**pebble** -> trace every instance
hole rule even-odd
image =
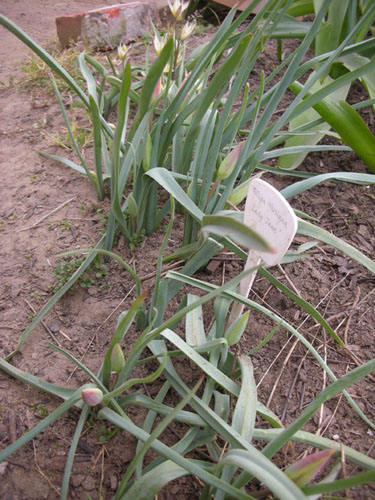
[[[54,321],[50,323],[48,327],[52,333],[58,333],[60,330],[60,323],[58,321]]]
[[[70,485],[71,483],[72,487],[76,488],[80,486],[85,478],[85,476],[81,474],[76,474],[78,475],[72,475],[70,481]]]
[[[5,471],[6,473],[6,469],[8,465],[8,463],[7,462],[4,462],[0,463],[0,476],[4,475]]]
[[[96,485],[95,480],[92,476],[86,476],[86,477],[82,483],[82,487],[87,491],[90,491],[94,489]]]
[[[112,490],[116,490],[118,482],[117,477],[115,474],[111,474],[110,477],[110,486]]]

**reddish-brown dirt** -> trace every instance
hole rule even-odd
[[[0,28],[0,137],[1,185],[0,236],[1,269],[0,300],[1,323],[0,350],[3,357],[13,350],[32,317],[52,295],[51,289],[57,284],[53,274],[61,252],[93,245],[100,239],[107,202],[98,202],[92,188],[82,176],[39,156],[37,149],[61,155],[61,149],[47,136],[63,130],[63,121],[53,95],[42,88],[26,85],[27,75],[21,66],[28,56],[27,48],[5,29]],[[253,287],[252,299],[266,304],[300,330],[320,353],[337,376],[341,376],[361,362],[374,358],[375,309],[374,304],[374,276],[362,266],[326,245],[320,244],[311,251],[309,258],[271,270],[276,276],[315,306],[350,348],[350,355],[343,351],[299,308],[259,275]],[[127,308],[134,297],[133,281],[116,263],[109,262],[107,275],[87,288],[77,287],[66,295],[32,333],[20,352],[11,360],[14,365],[51,382],[74,387],[87,381],[87,377],[62,356],[51,349],[45,341],[57,343],[87,364],[94,371],[98,369],[120,312]],[[329,382],[310,354],[281,328],[265,347],[252,356],[260,401],[268,405],[286,423],[291,422],[301,411]],[[10,500],[58,499],[65,461],[78,413],[74,409],[0,466],[0,498]],[[374,255],[375,227],[375,188],[330,182],[290,200],[292,206],[318,219],[321,226],[355,246],[372,259]],[[86,431],[81,440],[73,471],[69,499],[110,499],[135,450],[135,439],[120,433],[107,440],[102,439],[110,429],[94,423],[94,428]],[[22,384],[0,372],[0,438],[3,448],[35,425],[58,405],[55,399]],[[375,458],[373,432],[354,412],[341,396],[328,401],[307,426],[309,430],[337,440]],[[54,21],[56,16],[83,9],[81,0],[68,0],[57,3],[50,0],[2,0],[1,11],[41,44],[53,44],[56,37]],[[115,249],[125,260],[135,262],[138,273],[145,278],[152,274],[163,231],[147,238],[133,254],[121,239]],[[316,153],[305,160],[304,169],[315,172],[366,170],[362,162],[349,153],[323,155]],[[274,326],[263,315],[254,312],[239,347],[240,352],[247,352],[264,338]],[[200,497],[201,485],[194,476],[169,484],[157,498],[191,499]],[[371,421],[375,422],[375,403],[373,379],[367,378],[348,391]],[[243,264],[229,255],[214,273],[207,271],[199,276],[216,284],[241,271]],[[374,499],[375,489],[370,486],[350,491],[347,498]],[[181,239],[182,224],[177,220],[170,247],[175,247]],[[181,364],[186,382],[196,380],[196,372],[187,364]],[[85,9],[112,4],[109,0],[86,0]],[[165,441],[172,444],[181,430],[176,423]],[[293,180],[265,177],[279,188]],[[131,416],[140,423],[144,413],[134,408]],[[199,44],[213,32],[195,36],[192,43]],[[285,461],[296,459],[297,452],[291,449]],[[146,288],[153,289],[152,277],[143,282]],[[297,235],[295,247],[307,239]],[[367,119],[373,125],[373,116]]]

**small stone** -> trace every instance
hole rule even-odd
[[[96,484],[94,478],[91,476],[86,476],[86,477],[82,483],[81,483],[83,488],[87,491],[91,491],[91,490],[95,489]]]
[[[110,477],[110,484],[111,490],[116,490],[118,482],[117,477],[115,474],[111,474]]]
[[[79,474],[71,476],[70,483],[72,487],[76,488],[80,486],[85,478],[85,476],[81,474]]]
[[[334,434],[332,437],[333,440],[338,441],[340,438],[341,437],[337,434]]]
[[[59,332],[61,327],[59,322],[57,321],[53,321],[49,324],[49,328],[52,333],[57,333]]]
[[[4,462],[0,463],[0,476],[4,475],[5,472],[8,465],[8,463],[7,462]]]

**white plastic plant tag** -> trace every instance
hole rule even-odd
[[[263,237],[272,246],[272,252],[267,252],[250,249],[245,267],[247,269],[257,266],[263,261],[270,266],[276,265],[281,259],[289,247],[295,235],[298,223],[297,218],[292,209],[286,200],[273,186],[262,180],[256,178],[250,183],[246,201],[244,216],[244,223]],[[238,293],[246,297],[248,297],[256,273],[254,272],[245,277],[240,283]],[[229,319],[229,325],[242,313],[243,305],[235,301]]]

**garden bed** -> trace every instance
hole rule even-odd
[[[2,315],[0,345],[3,358],[16,348],[20,336],[35,315],[52,295],[56,282],[55,270],[61,252],[92,246],[101,238],[108,201],[98,202],[93,190],[85,178],[38,155],[37,149],[59,155],[59,149],[49,136],[63,130],[63,122],[54,94],[26,82],[28,76],[19,66],[26,63],[27,49],[1,27],[0,65],[2,86],[0,90],[2,188],[1,211],[1,267],[0,310]],[[261,304],[265,303],[305,335],[338,377],[375,356],[374,337],[375,312],[374,301],[374,276],[365,268],[327,245],[321,244],[312,250],[307,258],[272,270],[273,274],[316,308],[348,346],[348,352],[342,349],[293,302],[259,276],[253,285],[252,298]],[[29,337],[22,349],[11,361],[14,366],[53,383],[77,387],[87,381],[87,376],[49,346],[46,341],[56,343],[83,361],[93,371],[98,369],[116,325],[118,314],[129,307],[135,296],[133,281],[114,261],[109,261],[106,272],[87,275],[87,281],[66,294]],[[290,423],[329,382],[311,355],[284,330],[280,329],[266,346],[252,356],[259,399],[281,418],[284,424]],[[57,498],[78,410],[72,410],[10,458],[1,468],[0,497],[8,500]],[[343,183],[327,182],[289,200],[293,207],[317,218],[321,226],[373,258],[375,235],[375,188]],[[84,433],[80,441],[72,475],[69,499],[109,499],[116,489],[124,471],[134,456],[136,441],[130,434],[113,432],[111,426],[93,421],[94,431]],[[58,405],[55,399],[28,387],[0,372],[0,438],[4,447],[35,425]],[[305,429],[345,444],[371,457],[375,457],[373,432],[354,412],[342,396],[338,396],[327,402],[308,424]],[[3,0],[2,11],[42,45],[55,39],[54,18],[63,12],[79,10],[79,0],[67,0],[58,5],[50,0],[21,2]],[[113,250],[129,263],[134,263],[144,288],[153,291],[155,272],[154,264],[166,229],[162,227],[132,252],[121,237]],[[317,173],[367,171],[363,162],[350,152],[310,154],[304,162],[304,170]],[[217,257],[219,265],[201,271],[198,277],[217,285],[240,273],[244,264],[230,252]],[[264,339],[274,325],[262,315],[252,311],[246,332],[237,347],[239,353],[246,353]],[[203,486],[195,476],[188,476],[169,484],[158,495],[159,499],[198,499]],[[371,421],[375,422],[374,378],[369,376],[348,389],[355,401]],[[201,373],[183,358],[178,366],[183,380],[191,387]],[[184,435],[184,425],[174,422],[162,439],[169,447]],[[177,216],[167,250],[175,250],[182,241],[183,220]],[[365,486],[348,492],[348,498],[369,499],[375,496],[374,487]],[[280,465],[291,463],[299,457],[299,446],[290,446],[278,460]],[[215,28],[210,27],[192,38],[191,45],[199,46],[213,35]],[[271,65],[276,58],[275,41],[266,47],[264,62]],[[155,396],[162,383],[139,386],[139,392]],[[262,177],[278,188],[284,187],[286,179],[266,174]],[[145,412],[135,407],[131,410],[133,419],[140,424]],[[136,46],[129,56],[138,62],[143,48]],[[139,334],[132,329],[126,338],[130,348]],[[108,1],[89,1],[85,8],[108,5]],[[300,236],[295,239],[294,248],[307,240]],[[178,295],[171,308],[176,307],[182,295]],[[83,128],[88,124],[83,119],[77,124]],[[373,130],[373,115],[367,120]],[[206,325],[212,320],[207,312]],[[137,376],[145,376],[140,367]]]

